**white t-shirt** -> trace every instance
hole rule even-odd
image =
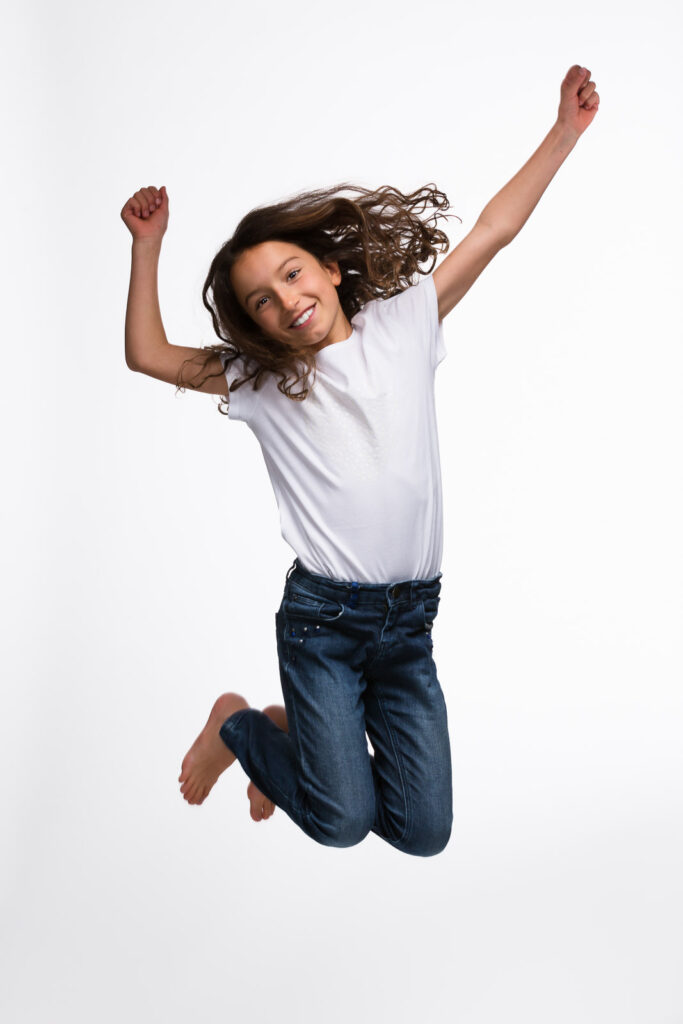
[[[351,320],[352,334],[343,341],[326,346],[316,354],[317,376],[314,388],[304,401],[293,401],[278,390],[276,376],[268,374],[257,392],[247,383],[229,395],[229,418],[245,421],[259,441],[279,509],[282,535],[307,570],[336,580],[381,583],[432,578],[439,574],[442,554],[442,490],[434,391],[435,369],[446,355],[434,281],[430,274],[397,295],[369,302]],[[226,368],[226,378],[230,384],[242,367],[239,358]]]

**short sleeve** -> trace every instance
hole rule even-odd
[[[429,346],[432,357],[432,363],[434,370],[442,362],[447,353],[443,332],[443,321],[438,318],[438,297],[433,275],[429,275],[415,287],[422,287],[427,294],[428,315],[427,322],[429,326]]]
[[[426,349],[433,371],[441,363],[447,354],[443,334],[443,325],[438,316],[438,298],[432,274],[420,277],[416,284],[409,287],[397,295],[385,301],[384,305],[391,304],[391,314],[399,317],[403,327],[407,328],[417,343],[421,344]]]
[[[226,366],[230,357],[227,352],[219,352],[219,357],[221,361],[228,386],[225,397],[228,404],[228,418],[248,422],[254,405],[255,393],[251,382],[246,383],[234,391],[229,391],[229,386],[245,372],[242,361],[239,357],[233,360]]]

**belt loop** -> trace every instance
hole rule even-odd
[[[359,583],[354,580],[351,584],[351,595],[348,604],[349,608],[355,608],[357,604],[358,595],[359,591]]]

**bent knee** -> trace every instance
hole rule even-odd
[[[317,814],[312,814],[309,819],[309,835],[322,845],[343,848],[356,845],[366,838],[374,823],[374,808],[362,810],[355,809],[324,816]]]
[[[394,845],[401,851],[416,856],[427,857],[436,855],[442,852],[449,842],[452,831],[452,817],[440,823],[430,823],[421,827],[412,829],[408,835]]]

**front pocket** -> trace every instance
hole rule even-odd
[[[295,588],[290,587],[286,592],[283,598],[282,605],[283,612],[286,618],[306,618],[320,622],[337,620],[343,614],[345,606],[341,601],[337,601]]]
[[[281,608],[283,628],[282,636],[285,644],[298,647],[303,644],[317,641],[329,636],[334,624],[339,620],[345,609],[344,603],[289,588],[283,598]]]

